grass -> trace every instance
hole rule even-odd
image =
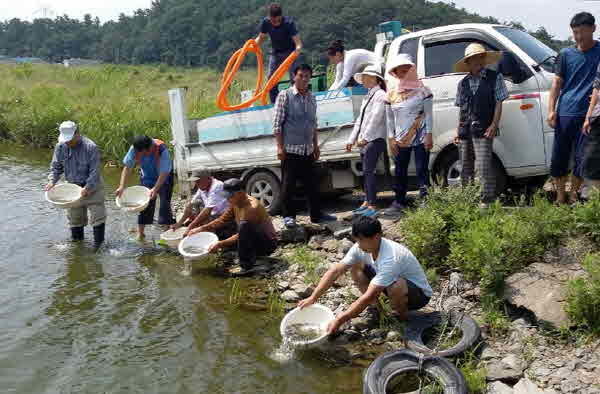
[[[294,248],[287,258],[290,264],[298,264],[305,273],[304,278],[305,283],[310,284],[317,284],[320,278],[316,271],[317,267],[321,264],[322,260],[317,254],[313,252],[305,245]]]
[[[461,358],[457,360],[457,366],[460,370],[465,378],[468,388],[468,392],[472,394],[485,394],[487,389],[486,372],[485,368],[479,362],[475,354],[478,349],[472,349],[464,354]]]
[[[600,252],[594,254],[590,254],[584,259],[583,266],[587,273],[587,277],[581,277],[570,281],[569,284],[566,309],[571,321],[584,328],[594,336],[600,336]]]
[[[96,142],[102,151],[104,160],[120,162],[135,135],[145,134],[171,142],[169,107],[167,90],[177,87],[188,87],[187,103],[189,117],[202,118],[220,112],[214,103],[220,82],[220,73],[206,69],[189,69],[160,66],[136,66],[106,65],[85,67],[65,68],[59,65],[40,65],[22,64],[18,65],[0,65],[0,137],[27,146],[51,148],[56,143],[58,123],[68,119],[75,120],[80,124],[82,133]],[[254,85],[254,76],[251,71],[238,73],[238,79],[233,85],[229,94],[230,102],[239,102],[239,91]]]

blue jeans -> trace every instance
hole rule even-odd
[[[272,53],[269,57],[269,71],[268,78],[270,78],[279,67],[292,52],[275,53]],[[278,85],[275,85],[269,92],[271,103],[275,104],[276,99],[279,93]],[[291,84],[293,84],[293,72],[295,68],[299,65],[299,58],[297,58],[289,69],[289,73]]]
[[[364,182],[364,189],[366,196],[366,201],[371,205],[375,205],[377,198],[376,168],[380,155],[386,150],[386,143],[384,139],[380,138],[368,143],[361,154],[363,172]]]
[[[399,148],[398,154],[394,157],[395,165],[395,187],[396,201],[402,204],[406,204],[406,195],[408,191],[408,168],[412,152],[414,149],[418,184],[421,197],[427,196],[427,189],[430,185],[429,178],[429,157],[430,153],[425,148],[424,144],[420,144],[420,145],[402,148]]]
[[[550,172],[552,177],[562,177],[568,175],[569,171],[569,165],[572,151],[575,150],[575,165],[573,171],[573,175],[583,178],[583,161],[584,153],[587,137],[582,131],[584,117],[580,116],[559,116],[556,124]]]

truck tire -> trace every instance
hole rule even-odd
[[[423,337],[423,333],[430,328],[442,324],[443,320],[442,314],[439,312],[426,313],[422,312],[410,312],[406,332],[406,347],[416,352],[443,357],[451,357],[458,356],[474,346],[479,340],[481,333],[479,325],[469,316],[461,312],[452,311],[448,313],[449,323],[449,327],[458,326],[462,333],[461,339],[455,346],[435,352],[424,344]]]
[[[401,374],[408,373],[419,373],[419,358],[423,357],[422,362],[421,373],[434,378],[443,386],[443,393],[448,394],[467,394],[467,385],[464,377],[458,368],[450,362],[442,357],[428,356],[422,356],[409,350],[399,350],[386,353],[376,359],[369,367],[365,373],[363,380],[363,394],[384,394],[388,392],[389,386],[393,378]]]
[[[246,193],[258,199],[265,207],[272,216],[278,213],[281,207],[281,186],[279,180],[272,174],[266,171],[262,171],[253,174],[249,177],[246,183]]]
[[[433,174],[433,178],[436,184],[443,187],[461,185],[461,169],[459,157],[459,153],[457,148],[452,148],[443,154],[435,166],[435,173]],[[493,156],[493,165],[492,169],[496,182],[496,193],[499,195],[505,191],[508,183],[508,178],[503,166],[497,157]]]

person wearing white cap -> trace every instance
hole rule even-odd
[[[51,164],[51,179],[45,190],[53,189],[62,174],[68,182],[76,184],[83,188],[82,193],[83,198],[77,206],[69,209],[67,214],[73,240],[78,241],[84,239],[84,226],[89,223],[93,228],[95,246],[98,247],[104,242],[106,213],[104,198],[104,189],[101,174],[101,163],[99,150],[95,143],[86,137],[81,135],[77,123],[70,121],[65,121],[58,126],[60,133]]]
[[[482,208],[486,206],[495,199],[495,181],[492,171],[492,163],[493,141],[496,136],[502,113],[502,103],[509,95],[502,74],[485,67],[498,62],[502,56],[502,52],[487,51],[483,45],[478,43],[472,43],[466,47],[464,58],[457,62],[454,68],[455,72],[465,72],[469,73],[459,82],[455,104],[460,108],[456,142],[459,147],[459,152],[462,169],[461,178],[463,185],[472,182],[476,172],[482,186]]]
[[[372,217],[377,215],[376,201],[377,197],[377,188],[375,172],[380,155],[385,151],[386,147],[385,139],[386,135],[386,87],[379,63],[367,65],[363,72],[355,74],[354,79],[368,89],[368,93],[363,100],[359,116],[355,122],[353,130],[347,142],[346,149],[349,153],[355,144],[360,148],[364,181],[365,200],[359,208],[354,210],[354,214]]]
[[[406,197],[408,189],[408,168],[413,150],[414,152],[420,198],[427,196],[429,184],[429,152],[433,145],[432,129],[433,125],[433,96],[430,90],[418,79],[416,67],[410,55],[404,54],[398,54],[392,61],[387,72],[398,80],[396,86],[388,92],[389,110],[387,114],[388,140],[395,164],[395,200],[385,213],[390,214],[396,214],[401,212],[407,205]]]

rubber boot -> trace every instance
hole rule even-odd
[[[71,227],[72,240],[75,241],[80,241],[84,239],[84,227]]]
[[[104,241],[105,237],[105,223],[101,224],[93,227],[94,243],[95,248],[99,248]]]

